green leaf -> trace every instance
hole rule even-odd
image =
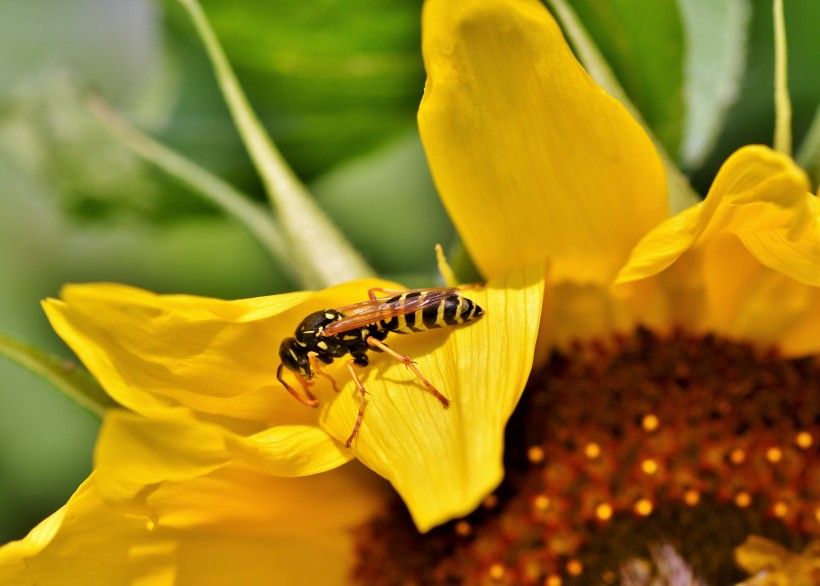
[[[339,226],[359,249],[368,251],[368,259],[381,274],[395,277],[397,273],[427,272],[432,279],[436,273],[436,259],[433,247],[439,243],[448,248],[454,239],[454,230],[439,199],[431,178],[417,131],[413,130],[390,142],[378,150],[350,161],[327,174],[311,185],[318,203],[337,221]]]
[[[748,0],[727,0],[723,2],[714,2],[710,0],[678,0],[684,27],[685,41],[685,81],[683,90],[686,108],[682,141],[679,159],[685,169],[697,168],[714,147],[730,108],[738,96],[745,68],[749,25],[751,16],[751,7]]]
[[[673,159],[676,158],[683,130],[684,103],[682,90],[684,77],[683,63],[684,49],[684,35],[676,0],[653,0],[649,2],[636,2],[632,0],[571,0],[572,7],[603,55],[631,101],[641,113],[646,123]]]
[[[599,85],[608,93],[621,102],[644,128],[655,146],[666,173],[670,211],[674,214],[700,201],[699,197],[670,156],[661,142],[648,126],[641,113],[628,97],[598,48],[570,7],[566,0],[548,0],[554,14],[559,21],[567,37],[573,45],[579,59]]]
[[[774,45],[772,0],[751,0],[752,14],[749,32],[747,64],[741,84],[742,92],[728,114],[717,145],[702,166],[694,174],[691,181],[702,190],[707,189],[720,166],[733,151],[746,144],[772,144],[775,116],[773,92],[774,64]],[[792,126],[795,144],[800,144],[809,131],[820,100],[820,77],[817,73],[817,64],[820,53],[820,37],[817,33],[817,24],[820,20],[820,2],[784,2],[784,11],[788,48],[788,82],[792,105]]]
[[[370,151],[386,140],[415,125],[415,115],[424,87],[424,72],[420,51],[419,2],[384,2],[380,0],[359,0],[353,5],[343,0],[308,2],[301,0],[282,0],[272,3],[265,0],[203,0],[202,5],[251,102],[279,148],[299,176],[308,182],[338,163]],[[193,30],[175,2],[165,1],[172,34],[171,46],[185,63],[181,100],[170,134],[175,137],[174,147],[193,156],[211,169],[220,169],[220,157],[236,144],[221,121],[225,111],[201,81],[202,63],[191,49]]]
[[[818,106],[811,124],[799,149],[796,156],[796,161],[809,173],[814,185],[820,184],[820,106]]]
[[[95,380],[85,371],[76,366],[73,362],[62,359],[4,335],[0,334],[0,355],[22,366],[53,384],[61,392],[99,418],[104,416],[106,409],[117,407],[117,403],[106,394]]]
[[[177,153],[158,143],[129,124],[115,112],[106,102],[96,95],[92,95],[88,101],[89,108],[101,123],[115,136],[140,156],[156,165],[183,183],[191,187],[196,194],[219,209],[245,227],[263,246],[268,253],[286,270],[290,269],[283,239],[269,212],[230,185],[208,171],[196,165]]]
[[[318,206],[294,173],[270,138],[250,104],[210,24],[197,0],[178,0],[188,12],[211,60],[219,84],[237,128],[263,182],[287,243],[295,271],[304,288],[323,288],[349,280],[370,276],[373,272],[364,260]]]

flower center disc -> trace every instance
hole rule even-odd
[[[362,584],[523,584],[565,586],[572,584],[619,584],[636,563],[652,565],[656,574],[679,559],[708,585],[733,584],[747,577],[734,566],[732,552],[749,534],[762,535],[795,551],[820,531],[820,358],[782,359],[774,350],[763,352],[748,345],[716,338],[679,334],[663,339],[641,329],[631,337],[615,339],[611,344],[578,344],[567,353],[556,353],[542,371],[533,375],[506,432],[505,480],[474,514],[419,536],[402,504],[396,502],[385,515],[356,530],[358,562],[353,574]]]

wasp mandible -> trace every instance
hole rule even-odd
[[[320,370],[320,363],[326,365],[348,354],[352,357],[345,363],[361,395],[357,419],[345,446],[349,448],[359,431],[364,415],[366,390],[353,366],[366,367],[369,363],[367,351],[386,352],[409,368],[446,409],[450,401],[442,394],[421,373],[410,358],[391,349],[384,341],[389,333],[406,334],[471,322],[484,316],[484,309],[462,295],[460,288],[415,289],[385,298],[376,298],[376,292],[390,294],[388,290],[375,288],[369,290],[369,300],[340,308],[320,310],[307,316],[296,329],[294,337],[288,337],[280,344],[279,355],[281,362],[277,370],[277,380],[301,403],[315,408],[319,403],[309,389],[309,381],[317,376],[328,378],[338,393],[338,388],[334,379]],[[293,372],[304,390],[304,395],[292,388],[283,378],[283,367]]]

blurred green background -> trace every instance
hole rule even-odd
[[[222,217],[180,184],[138,159],[107,134],[87,112],[83,99],[95,89],[140,128],[263,202],[261,187],[220,96],[202,48],[181,8],[170,0],[5,0],[0,8],[0,331],[69,358],[71,354],[52,332],[39,307],[40,299],[57,294],[62,283],[101,280],[123,282],[161,292],[181,292],[230,298],[265,295],[297,287],[241,227]],[[456,236],[435,194],[415,128],[415,112],[423,91],[424,75],[420,52],[419,1],[347,0],[210,0],[202,2],[251,100],[282,152],[331,216],[380,274],[417,286],[432,283],[434,243],[452,246]],[[572,3],[646,120],[703,194],[724,157],[743,143],[771,143],[773,124],[771,3],[763,0],[712,3],[705,0],[578,0]],[[23,536],[35,524],[62,505],[89,472],[98,421],[29,373],[0,359],[0,542]],[[820,97],[820,37],[814,29],[820,18],[820,4],[812,0],[789,0],[786,10],[796,145],[808,130]]]

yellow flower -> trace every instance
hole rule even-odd
[[[451,332],[397,340],[396,348],[412,356],[455,402],[449,412],[417,388],[412,376],[382,356],[364,377],[371,394],[355,456],[394,483],[421,530],[472,510],[500,479],[500,434],[528,373],[541,301],[540,363],[555,348],[605,354],[610,351],[582,344],[646,326],[660,336],[684,328],[683,343],[700,350],[698,334],[716,334],[779,349],[788,355],[817,354],[820,344],[820,235],[817,205],[804,174],[789,158],[757,145],[741,149],[725,163],[704,203],[669,219],[665,175],[652,143],[623,107],[597,87],[574,59],[554,21],[537,0],[428,0],[424,8],[423,45],[428,81],[418,120],[434,179],[457,228],[489,285],[471,296],[488,311],[483,321]],[[350,382],[335,399],[330,389],[321,390],[322,410],[317,413],[300,406],[274,385],[275,347],[310,310],[356,302],[376,282],[348,284],[316,295],[301,293],[236,303],[177,296],[163,297],[116,286],[73,287],[47,306],[54,325],[114,398],[140,415],[114,414],[108,418],[99,443],[95,476],[70,502],[68,511],[90,493],[87,515],[110,514],[117,528],[151,519],[154,535],[184,527],[194,542],[213,535],[253,535],[258,520],[228,522],[227,532],[209,517],[224,499],[250,518],[257,501],[270,506],[294,482],[304,482],[306,500],[315,500],[308,483],[325,476],[285,480],[259,474],[299,475],[331,469],[352,456],[341,447],[357,411]],[[711,495],[745,509],[756,494],[729,482],[719,491],[727,465],[740,466],[755,445],[726,464],[723,437],[699,445],[698,429],[682,426],[686,417],[711,418],[677,381],[689,380],[685,362],[673,356],[671,382],[688,402],[664,403],[649,393],[651,364],[629,363],[639,375],[582,366],[565,369],[570,386],[544,389],[560,369],[534,377],[521,420],[508,431],[534,434],[506,455],[540,469],[536,485],[517,469],[507,488],[521,491],[507,502],[494,494],[470,520],[420,536],[389,520],[360,531],[358,577],[411,580],[408,571],[419,570],[425,578],[536,582],[583,574],[586,566],[576,557],[591,531],[626,514],[649,519],[659,502],[640,493],[649,486],[665,497],[692,507]],[[25,540],[0,550],[0,566],[66,568],[48,549],[79,538],[67,512],[51,518]],[[330,489],[320,499],[328,505],[327,527],[337,528],[368,518],[382,497],[349,502]],[[246,492],[185,501],[202,484],[238,469],[252,477]],[[805,429],[792,445],[766,452],[771,464],[790,458],[800,466],[820,435],[810,409]],[[808,481],[809,496],[797,504],[783,497],[783,520],[818,531],[804,514],[820,496]],[[144,546],[128,553],[146,576],[164,541],[141,532]],[[295,533],[290,571],[319,532],[309,523],[310,531]],[[639,358],[653,350],[658,339],[647,335],[643,341],[621,344]],[[681,441],[698,453],[693,469],[676,460]],[[262,522],[296,532],[299,521],[273,514]],[[754,489],[761,494],[781,480],[760,474]],[[246,568],[264,583],[264,568],[250,559]],[[733,407],[706,391],[718,414]],[[640,458],[640,447],[658,450],[666,459]],[[542,291],[541,262],[550,262],[549,282]],[[169,563],[186,579],[179,550]],[[254,547],[278,551],[279,544],[258,539]],[[722,519],[722,501],[704,517]],[[723,424],[711,420],[707,430],[720,434]],[[708,470],[718,480],[697,478],[697,470]],[[812,459],[806,478],[820,478]],[[646,412],[645,405],[664,407],[659,414]],[[731,420],[741,426],[749,422],[747,414]],[[800,388],[799,367],[790,388]]]
[[[228,568],[241,567],[248,577],[275,576],[289,584],[302,563],[309,564],[317,544],[330,550],[328,575],[319,565],[312,568],[325,584],[342,579],[352,563],[351,527],[364,521],[385,499],[364,484],[361,494],[349,499],[356,486],[349,472],[326,472],[356,458],[392,482],[424,529],[470,511],[502,480],[503,430],[529,375],[543,295],[544,265],[511,272],[469,292],[469,297],[486,311],[484,318],[469,325],[389,340],[393,348],[414,358],[419,368],[450,398],[446,411],[405,367],[386,354],[375,356],[360,376],[369,393],[361,428],[350,450],[343,446],[356,419],[360,396],[345,368],[338,364],[322,369],[340,382],[338,395],[322,377],[310,390],[320,399],[320,409],[310,409],[296,402],[276,381],[279,345],[309,313],[362,301],[371,287],[396,288],[394,283],[372,280],[351,282],[316,293],[304,292],[230,302],[184,295],[158,295],[132,287],[110,284],[70,285],[63,289],[60,300],[47,300],[43,306],[53,326],[113,398],[129,410],[112,410],[105,417],[95,455],[95,472],[64,508],[23,539],[0,550],[0,578],[32,580],[51,575],[76,551],[99,551],[108,564],[95,557],[71,562],[77,583],[124,581],[128,577],[185,575],[183,582],[194,584],[230,582],[207,564],[196,570],[187,567],[178,552],[191,546],[194,557],[224,547]],[[274,572],[268,565],[279,558],[291,564]],[[249,553],[235,543],[237,539],[255,543]],[[96,524],[112,528],[110,533],[87,530]],[[120,561],[126,553],[135,563],[133,569]],[[349,513],[331,514],[337,506],[351,507]],[[277,551],[276,558],[264,557],[267,550]]]

